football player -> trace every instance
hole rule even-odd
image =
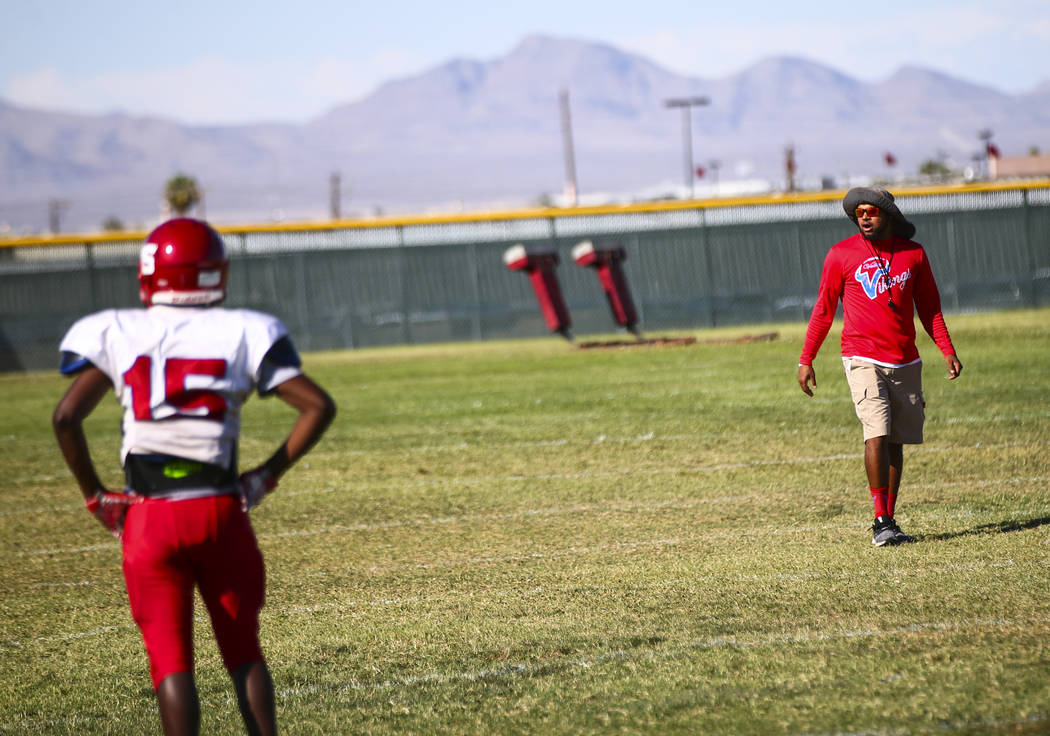
[[[61,342],[61,372],[75,377],[52,415],[57,442],[92,514],[122,542],[123,570],[133,617],[142,633],[165,735],[199,733],[200,710],[193,672],[193,591],[196,586],[207,608],[221,655],[234,683],[238,704],[249,734],[271,734],[276,732],[273,684],[259,642],[258,619],[264,598],[264,564],[247,513],[275,488],[281,475],[319,440],[337,411],[330,396],[300,370],[300,359],[283,324],[273,316],[249,310],[219,307],[226,295],[228,260],[221,236],[207,223],[187,217],[167,221],[151,232],[141,250],[138,269],[142,309],[108,309],[77,320]],[[298,414],[285,441],[264,463],[239,474],[237,452],[242,406],[252,392],[285,400]],[[111,388],[123,408],[121,460],[127,487],[118,493],[105,487],[95,469],[83,427],[83,421]]]

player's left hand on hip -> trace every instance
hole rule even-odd
[[[241,474],[239,481],[239,488],[243,510],[247,512],[259,505],[265,495],[273,491],[277,485],[277,480],[264,465]]]
[[[129,494],[111,492],[100,488],[93,496],[85,500],[85,504],[89,512],[99,520],[113,535],[117,540],[121,538],[126,514],[129,506],[140,502],[143,497]]]

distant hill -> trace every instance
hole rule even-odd
[[[130,224],[149,224],[159,216],[162,183],[178,170],[194,174],[205,188],[207,215],[217,222],[327,217],[330,173],[341,174],[344,214],[457,207],[520,206],[563,191],[564,167],[558,99],[560,89],[568,89],[580,194],[625,198],[671,192],[684,185],[680,113],[664,106],[664,99],[686,95],[708,95],[711,104],[692,111],[694,160],[703,166],[717,159],[720,182],[758,177],[782,188],[784,148],[794,146],[800,182],[819,183],[821,179],[914,173],[921,161],[939,155],[960,167],[970,164],[981,145],[976,133],[990,128],[1004,153],[1026,153],[1033,145],[1050,151],[1050,82],[1024,95],[1010,95],[930,70],[905,66],[888,79],[871,85],[804,58],[774,56],[727,77],[684,76],[604,43],[531,35],[504,56],[493,60],[455,59],[414,76],[388,81],[362,100],[342,105],[303,125],[188,126],[167,120],[118,114],[95,116],[25,109],[0,101],[0,221],[17,230],[46,228],[48,200],[64,199],[63,229],[94,229],[110,214]],[[892,172],[882,160],[888,150],[899,162]]]

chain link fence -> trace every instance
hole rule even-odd
[[[231,258],[227,305],[267,311],[282,318],[301,350],[540,336],[548,333],[527,278],[503,266],[503,251],[518,243],[556,248],[561,262],[557,271],[576,335],[614,332],[615,326],[595,274],[574,264],[570,251],[581,240],[617,240],[627,249],[625,271],[644,331],[807,320],[827,248],[856,231],[842,212],[840,192],[778,199],[721,200],[451,217],[221,229]],[[1050,304],[1050,181],[1016,186],[898,192],[898,205],[917,226],[916,240],[928,250],[948,313]],[[63,334],[77,317],[105,308],[138,306],[136,261],[142,234],[0,242],[0,371],[46,369],[57,366],[57,346]]]

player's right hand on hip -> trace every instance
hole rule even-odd
[[[85,499],[85,505],[90,513],[119,540],[122,534],[126,514],[129,506],[141,502],[142,497],[123,493],[115,493],[100,488],[92,497]]]

